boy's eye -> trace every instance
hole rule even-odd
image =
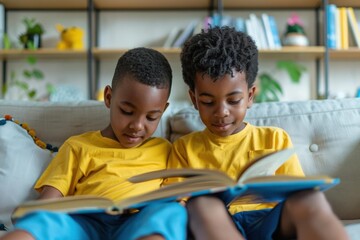
[[[132,115],[132,111],[127,111],[121,108],[120,109],[121,113],[125,115]]]
[[[234,105],[239,104],[241,100],[240,99],[238,100],[229,100],[228,103],[232,105]]]
[[[211,105],[214,103],[211,101],[201,101],[200,100],[201,104],[206,105]]]
[[[155,121],[159,118],[157,117],[147,116],[147,120],[150,121]]]

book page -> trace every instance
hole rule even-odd
[[[248,164],[243,170],[238,181],[238,183],[242,183],[247,179],[254,177],[261,176],[274,175],[277,169],[291,157],[295,152],[294,148],[289,148],[287,149],[275,152],[260,158],[256,159]]]
[[[174,183],[163,187],[154,191],[139,195],[119,201],[116,205],[118,206],[119,210],[129,208],[138,208],[146,205],[150,202],[160,202],[178,200],[185,197],[190,197],[224,191],[230,186],[237,185],[233,180],[229,181],[230,178],[226,181],[220,177],[209,177],[209,175],[200,175],[198,176],[190,177],[181,182]]]
[[[164,178],[181,177],[188,178],[196,176],[208,176],[208,179],[214,178],[218,179],[227,183],[231,182],[233,185],[234,181],[231,178],[221,171],[208,169],[200,169],[185,168],[181,169],[167,169],[154,171],[142,174],[137,175],[130,178],[127,180],[133,183],[137,183],[151,180],[155,179]]]

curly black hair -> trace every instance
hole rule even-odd
[[[115,89],[118,83],[125,77],[130,75],[137,81],[143,84],[162,89],[169,88],[169,96],[170,94],[172,82],[172,70],[170,65],[168,61],[163,54],[153,49],[141,47],[135,48],[129,50],[120,57],[117,63],[112,81],[112,89]]]
[[[200,73],[204,75],[208,75],[215,81],[227,74],[231,74],[233,77],[233,71],[244,72],[246,76],[246,80],[249,88],[253,86],[258,70],[258,51],[254,41],[245,33],[237,31],[233,27],[224,26],[222,27],[215,27],[204,30],[200,33],[195,35],[185,42],[184,46],[181,53],[181,57],[182,73],[185,83],[189,86],[190,90],[194,91],[195,85],[195,79],[196,73]]]

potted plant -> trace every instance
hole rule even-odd
[[[34,18],[24,18],[22,22],[23,22],[26,28],[26,31],[19,36],[19,41],[23,44],[24,48],[31,49],[36,49],[41,47],[41,37],[44,32],[45,32],[41,24],[37,22]]]
[[[37,58],[31,55],[26,58],[27,68],[22,70],[21,73],[17,73],[15,70],[11,71],[9,81],[5,82],[2,89],[2,93],[5,98],[15,100],[40,100],[44,97],[39,95],[38,90],[36,86],[38,84],[35,82],[44,81],[44,74],[40,69],[36,67],[37,62]],[[45,83],[46,85],[46,97],[51,94],[54,90],[53,85],[49,83]]]
[[[283,94],[283,90],[279,81],[269,74],[270,73],[265,72],[260,74],[258,78],[258,91],[256,92],[255,99],[256,102],[266,102],[279,101],[281,97],[279,96]],[[295,62],[291,61],[278,61],[276,67],[276,68],[280,70],[284,70],[289,74],[290,80],[294,83],[299,83],[301,78],[302,74],[306,69],[304,66],[300,65]]]
[[[308,38],[306,37],[305,30],[304,31],[303,23],[300,18],[297,14],[293,13],[289,19],[287,20],[287,24],[285,33],[283,41],[284,46],[308,46],[309,44]]]

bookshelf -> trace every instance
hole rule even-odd
[[[89,86],[88,91],[89,98],[94,99],[99,86],[99,74],[98,72],[103,61],[115,60],[129,48],[119,46],[106,48],[100,46],[99,41],[100,36],[103,30],[99,28],[100,14],[107,12],[118,12],[118,14],[122,14],[126,12],[141,11],[147,12],[156,11],[166,12],[177,11],[200,11],[206,14],[217,8],[218,1],[200,0],[188,0],[178,1],[156,0],[151,1],[143,0],[126,0],[122,1],[114,0],[64,0],[60,1],[50,0],[34,0],[30,1],[26,0],[0,0],[6,9],[6,18],[13,12],[24,11],[50,11],[54,12],[58,11],[77,10],[86,13],[87,36],[86,34],[87,49],[80,51],[60,51],[55,49],[45,48],[30,52],[39,58],[44,60],[51,59],[52,61],[69,60],[84,61],[86,64],[87,81]],[[319,97],[320,74],[322,74],[325,87],[325,96],[329,90],[328,82],[329,62],[333,60],[356,60],[360,59],[360,49],[356,48],[350,48],[347,50],[329,50],[321,38],[326,32],[320,32],[324,27],[324,18],[322,10],[326,4],[332,3],[341,6],[350,6],[356,8],[360,8],[360,2],[356,0],[309,0],[297,1],[273,0],[270,7],[267,0],[248,1],[242,0],[226,0],[221,7],[224,12],[241,10],[250,12],[259,10],[264,12],[272,10],[286,11],[290,9],[296,10],[299,9],[316,12],[317,18],[313,24],[319,31],[317,39],[315,45],[306,47],[284,47],[280,49],[268,49],[260,50],[260,59],[268,60],[275,59],[290,59],[304,61],[314,61],[316,65],[316,93],[314,98]],[[6,79],[7,61],[14,61],[25,58],[29,53],[29,51],[12,49],[10,50],[0,50],[0,60],[3,64],[2,70],[3,82]],[[174,59],[180,54],[180,48],[167,48],[153,47],[166,55]]]

